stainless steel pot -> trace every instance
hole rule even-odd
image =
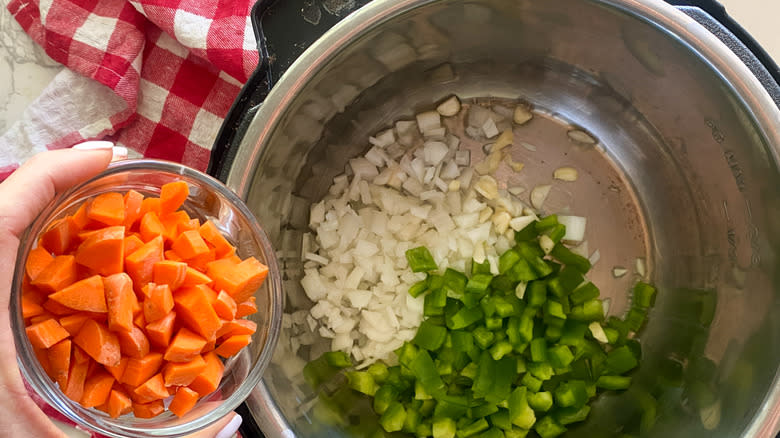
[[[288,309],[310,305],[296,284],[301,275],[300,235],[307,230],[308,205],[319,200],[350,158],[366,150],[366,138],[397,119],[406,118],[446,96],[523,98],[537,107],[537,118],[517,135],[539,147],[536,154],[518,152],[528,166],[518,181],[527,184],[540,183],[561,163],[575,165],[583,176],[577,184],[558,191],[545,208],[551,211],[565,207],[589,217],[588,241],[603,254],[593,279],[613,301],[613,314],[625,310],[629,277],[619,282],[609,275],[613,265],[633,266],[637,256],[646,259],[650,277],[661,291],[642,338],[645,359],[636,379],[650,399],[630,392],[598,400],[587,423],[571,431],[573,436],[613,436],[640,424],[644,435],[689,437],[774,436],[780,424],[780,318],[780,281],[778,261],[780,238],[780,110],[753,73],[712,34],[677,9],[655,0],[375,0],[338,24],[315,43],[291,66],[255,114],[249,114],[231,164],[225,165],[228,185],[247,200],[274,242],[285,271]],[[311,396],[282,360],[270,366],[248,405],[267,436],[341,435],[300,413]],[[566,132],[582,129],[598,141],[594,147],[573,142]],[[635,406],[643,404],[657,412],[652,427]],[[326,350],[330,343],[323,342],[311,352]]]

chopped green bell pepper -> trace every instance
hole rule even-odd
[[[413,248],[406,251],[405,254],[407,260],[410,268],[413,272],[428,272],[437,270],[438,268],[429,250],[425,247],[421,247]]]

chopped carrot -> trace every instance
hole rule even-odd
[[[85,382],[90,364],[90,360],[82,361],[76,360],[76,353],[74,348],[74,356],[71,361],[71,365],[66,386],[63,391],[67,397],[74,401],[79,402],[83,395]]]
[[[159,218],[155,212],[151,211],[143,215],[140,222],[139,230],[142,240],[148,242],[158,236],[163,236],[165,229]]]
[[[166,386],[182,385],[184,386],[188,385],[200,374],[206,369],[206,363],[201,355],[196,355],[190,362],[177,363],[171,362],[166,365],[163,370],[163,375]]]
[[[152,281],[154,264],[163,260],[163,238],[158,236],[145,244],[140,248],[125,258],[125,270],[130,276],[133,281],[135,290],[138,292],[142,286]]]
[[[146,381],[158,372],[162,365],[163,361],[163,356],[161,353],[152,351],[142,358],[130,358],[120,381],[120,382],[131,386],[136,387]]]
[[[221,380],[224,369],[224,366],[218,356],[213,351],[202,355],[206,363],[206,367],[188,386],[202,396],[205,396],[211,393],[217,389]]]
[[[159,285],[150,283],[143,288],[144,292],[147,296],[143,303],[143,309],[146,323],[152,323],[165,317],[175,307],[171,290],[167,284]]]
[[[77,210],[71,217],[76,228],[78,231],[88,228],[92,221],[88,218],[87,213],[88,206],[91,201],[88,200],[80,206]]]
[[[247,300],[243,302],[237,304],[237,309],[235,318],[242,318],[253,314],[257,312],[256,297],[252,296]]]
[[[156,400],[149,403],[133,403],[132,407],[135,417],[140,418],[153,418],[161,414],[165,410],[164,405],[162,400]]]
[[[26,319],[41,315],[45,312],[44,308],[39,304],[35,302],[34,298],[31,297],[25,294],[21,294],[21,298],[22,318]]]
[[[180,287],[188,287],[200,285],[207,285],[212,284],[213,280],[205,274],[195,269],[188,266],[186,270],[184,279]]]
[[[215,311],[221,319],[231,320],[235,318],[235,314],[237,309],[237,305],[235,301],[231,296],[224,291],[220,291],[215,301],[212,302],[212,305]]]
[[[132,234],[124,237],[124,256],[125,258],[132,253],[144,245],[145,242],[136,234]]]
[[[63,255],[69,250],[75,241],[77,232],[79,228],[72,218],[66,217],[55,222],[41,237],[40,242],[41,246],[50,252],[56,255]]]
[[[252,339],[250,335],[235,335],[231,336],[221,343],[215,350],[216,353],[221,356],[227,358],[232,356],[238,353],[241,349],[250,344]]]
[[[120,225],[124,222],[125,216],[125,211],[124,198],[120,193],[114,192],[109,192],[96,196],[89,205],[87,209],[87,217],[93,220],[109,226],[116,225]]]
[[[28,321],[28,325],[33,325],[38,323],[43,322],[49,319],[53,319],[57,320],[56,315],[53,314],[48,312],[45,312],[37,316],[31,317]]]
[[[220,290],[224,290],[233,297],[236,302],[242,302],[250,298],[263,282],[267,276],[268,268],[252,257],[251,257],[238,264],[225,259],[217,260],[208,264],[207,271],[207,275],[213,279],[215,283],[215,289]]]
[[[98,274],[72,284],[50,295],[50,299],[59,303],[72,309],[95,312],[107,312],[105,293],[102,279]]]
[[[79,312],[76,310],[71,308],[50,299],[48,299],[42,304],[42,308],[46,311],[57,316],[61,316],[73,314]]]
[[[195,356],[199,355],[202,349],[208,342],[203,337],[185,328],[181,328],[174,337],[165,352],[164,359],[170,362],[187,362],[193,360]]]
[[[221,324],[218,316],[210,304],[212,300],[207,292],[208,287],[198,287],[180,288],[174,299],[177,318],[193,331],[200,334],[207,340],[213,339]]]
[[[179,223],[186,223],[190,221],[189,215],[185,211],[181,210],[170,213],[163,213],[159,219],[164,229],[163,236],[166,241],[174,241],[181,232],[179,232]]]
[[[131,277],[123,272],[103,278],[104,288],[108,313],[108,324],[109,330],[114,331],[120,330],[129,331],[133,326],[133,309],[137,303],[137,299],[133,291]]]
[[[220,259],[233,254],[235,249],[227,240],[211,220],[206,221],[200,226],[199,230],[200,236],[215,248],[216,252],[216,257]]]
[[[133,321],[136,326],[141,327],[146,327],[147,323],[146,324],[145,317],[143,311],[141,311],[136,313]]]
[[[183,233],[174,241],[171,247],[177,254],[186,260],[205,254],[209,252],[209,248],[197,230],[190,230]]]
[[[52,380],[56,380],[56,376],[50,362],[48,355],[48,350],[40,348],[33,347],[33,352],[44,371]]]
[[[77,270],[74,256],[70,255],[57,255],[49,265],[45,267],[31,283],[33,285],[47,292],[55,292],[68,286],[77,281]]]
[[[81,405],[88,408],[98,406],[103,404],[107,401],[113,386],[115,378],[105,371],[99,371],[87,377],[84,385],[84,389],[82,397],[80,401]]]
[[[151,211],[158,215],[160,214],[160,199],[153,197],[148,197],[143,200],[141,205],[140,216],[138,217],[143,217],[147,213]]]
[[[146,324],[146,334],[150,342],[156,346],[164,348],[168,346],[174,330],[174,324],[176,320],[176,312],[170,312],[164,317],[152,323]]]
[[[182,181],[178,181],[165,184],[161,187],[160,200],[160,209],[162,213],[171,213],[178,209],[186,200],[189,195],[189,189],[187,184]]]
[[[171,250],[166,250],[164,253],[164,259],[167,260],[180,262],[185,260],[179,256],[175,251]]]
[[[198,393],[186,387],[178,388],[175,395],[168,408],[173,413],[180,418],[190,411],[195,405],[200,397]]]
[[[183,262],[179,262],[167,260],[164,260],[159,262],[155,263],[153,273],[153,282],[159,285],[168,285],[172,291],[178,289],[183,283],[186,277],[187,269],[187,264]]]
[[[212,339],[207,342],[205,346],[201,349],[201,354],[204,354],[213,351],[216,347],[216,339]]]
[[[90,318],[89,314],[82,312],[81,312],[61,317],[59,320],[60,325],[72,336],[75,336],[80,330],[86,321],[86,320]]]
[[[162,373],[158,373],[137,387],[134,391],[137,396],[143,399],[150,401],[167,398],[169,395],[165,386]]]
[[[25,271],[30,280],[35,280],[40,273],[54,260],[54,258],[47,249],[42,246],[38,246],[29,252],[25,265]]]
[[[87,267],[98,274],[106,276],[119,273],[123,271],[125,226],[111,226],[92,232],[84,242],[80,244],[75,254],[77,263]]]
[[[37,348],[47,349],[59,342],[69,337],[69,333],[54,319],[49,319],[29,326],[25,329],[28,337],[32,345]]]
[[[54,379],[59,385],[61,389],[66,387],[70,366],[71,352],[72,341],[68,339],[65,339],[50,347],[47,351],[48,360]]]
[[[107,413],[113,418],[117,418],[132,411],[133,409],[133,405],[131,400],[124,391],[118,388],[115,388],[111,390],[107,403]]]
[[[123,375],[128,363],[129,359],[128,357],[122,357],[118,365],[112,366],[105,366],[105,369],[118,381],[120,381]]]
[[[74,337],[73,342],[77,345],[93,359],[100,364],[113,366],[119,363],[121,356],[120,344],[116,334],[109,331],[107,327],[89,318],[84,324],[78,334]]]
[[[27,297],[31,301],[37,304],[42,304],[48,297],[48,293],[43,291],[36,287],[32,285],[29,278],[25,276],[22,281],[21,290],[22,294]]]
[[[180,234],[185,231],[194,230],[198,229],[200,226],[200,222],[196,217],[185,222],[179,222],[177,225],[176,234]]]
[[[150,350],[150,344],[145,332],[133,324],[131,330],[119,330],[115,332],[117,337],[122,355],[132,358],[141,358],[147,355]]]
[[[216,250],[213,248],[209,248],[209,251],[205,253],[195,257],[186,260],[189,266],[201,272],[205,272],[207,269],[207,265],[212,262],[216,260]]]
[[[254,334],[257,328],[257,324],[253,321],[244,319],[235,319],[237,320],[225,321],[220,329],[216,334],[218,338],[239,335],[250,335]]]
[[[125,212],[125,218],[123,223],[129,230],[141,216],[141,205],[144,198],[142,194],[134,190],[129,190],[123,197]]]

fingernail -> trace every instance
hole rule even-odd
[[[114,146],[113,149],[112,161],[116,161],[123,160],[128,158],[128,151],[126,147],[118,146]]]
[[[71,148],[78,150],[86,150],[84,151],[93,150],[103,150],[110,149],[114,147],[114,143],[107,141],[88,141],[75,145]]]
[[[221,430],[216,434],[215,438],[229,438],[234,436],[238,430],[243,421],[242,417],[238,414],[234,414],[234,415],[230,422]]]

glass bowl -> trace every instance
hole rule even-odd
[[[11,294],[10,313],[19,366],[23,376],[40,397],[78,425],[105,435],[118,437],[127,436],[145,437],[182,436],[206,427],[230,412],[243,402],[260,380],[265,369],[272,356],[280,328],[283,298],[279,271],[274,251],[266,235],[251,212],[237,195],[217,180],[201,172],[173,162],[143,159],[121,161],[110,165],[107,170],[61,194],[47,206],[25,233],[18,252]],[[242,258],[253,256],[268,267],[269,271],[265,281],[255,294],[258,312],[248,318],[257,323],[257,329],[250,344],[238,354],[224,361],[225,369],[221,383],[216,391],[202,398],[190,412],[180,419],[168,411],[154,418],[148,419],[135,418],[131,413],[115,419],[94,408],[85,408],[66,397],[57,384],[48,377],[36,357],[33,348],[26,335],[21,309],[21,292],[26,256],[37,244],[38,238],[54,221],[74,212],[84,200],[107,192],[135,190],[146,196],[159,196],[161,186],[172,181],[185,181],[189,187],[189,196],[182,207],[191,217],[203,220],[210,219],[236,248],[236,254]]]

